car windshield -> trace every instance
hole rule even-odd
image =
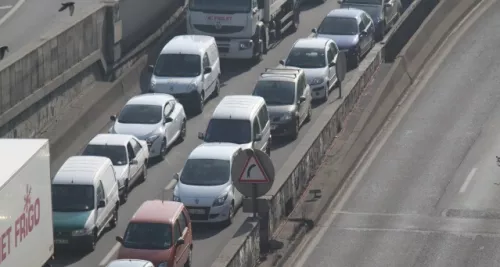
[[[160,54],[157,60],[154,70],[154,75],[160,77],[195,77],[200,75],[201,69],[201,59],[199,55],[187,54]]]
[[[258,81],[253,92],[253,95],[259,96],[263,97],[267,105],[275,106],[280,105],[291,105],[295,103],[295,83],[287,81],[276,81],[262,80]]]
[[[251,142],[251,126],[249,120],[227,119],[211,119],[207,128],[206,134],[204,140],[206,142],[225,142],[239,144],[245,144]]]
[[[291,66],[301,68],[322,68],[326,67],[326,62],[325,53],[324,49],[300,48],[293,48],[287,58],[286,63],[285,61],[286,66]]]
[[[180,181],[184,184],[189,185],[212,186],[222,185],[228,182],[230,178],[230,169],[231,169],[229,160],[210,159],[188,159],[183,169],[180,177]]]
[[[127,105],[123,108],[118,117],[118,122],[125,124],[156,124],[162,122],[162,107],[158,105],[138,105],[130,104],[132,105]]]
[[[356,19],[352,18],[344,17],[334,17],[328,16],[323,20],[318,28],[318,33],[328,35],[354,35],[358,34],[358,25]]]
[[[189,8],[193,11],[216,12],[221,13],[221,11],[237,13],[246,13],[250,11],[251,7],[251,0],[191,0]],[[233,16],[227,15],[223,15],[221,16],[209,16],[206,18],[210,21],[211,20],[218,20],[220,19],[215,17],[221,17],[225,20],[231,20]]]
[[[91,185],[78,185],[74,184],[68,185],[60,185],[56,184],[52,186],[52,207],[53,211],[60,212],[68,212],[89,211],[94,209],[94,187]]]
[[[172,245],[172,229],[171,225],[167,224],[159,223],[129,223],[124,236],[122,245],[127,248],[137,249],[156,250],[162,250],[170,248]]]
[[[83,152],[82,155],[91,156],[101,156],[109,158],[115,166],[122,166],[128,164],[127,158],[127,154],[125,146],[111,145],[88,145]]]

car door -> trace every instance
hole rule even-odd
[[[266,105],[263,105],[260,109],[258,115],[260,124],[262,129],[261,130],[263,140],[263,146],[266,147],[268,146],[271,139],[271,125],[270,123]]]
[[[175,122],[175,118],[171,117],[172,116],[173,108],[172,103],[171,101],[167,101],[164,107],[164,117],[166,118],[170,118],[173,120],[170,122],[166,122],[164,126],[165,134],[165,136],[167,140],[167,146],[169,146],[173,143],[174,139],[173,139],[177,128]]]
[[[171,116],[174,120],[175,124],[174,136],[178,136],[180,133],[183,121],[183,115],[181,111],[181,104],[174,100],[172,100],[171,99],[170,104],[172,107],[172,112]]]
[[[109,206],[106,199],[106,193],[104,189],[104,187],[101,180],[99,180],[96,190],[96,208],[100,201],[104,201],[106,203],[105,207],[97,208],[96,210],[95,221],[97,228],[98,226],[99,231],[105,227],[107,214],[106,211],[106,207]]]
[[[186,261],[188,255],[187,249],[187,245],[186,243],[179,245],[177,245],[177,241],[181,238],[185,238],[184,237],[187,231],[185,227],[181,229],[179,218],[175,221],[174,228],[174,235],[175,249],[175,253],[174,266],[177,267],[183,267]]]
[[[307,112],[306,101],[300,102],[299,99],[302,96],[304,96],[304,91],[306,82],[305,81],[305,76],[301,75],[298,79],[297,83],[296,94],[296,100],[297,110],[299,114],[300,123],[301,122],[306,119],[305,118],[307,114]]]
[[[205,92],[205,96],[207,97],[211,95],[213,91],[213,82],[215,81],[213,78],[213,74],[212,76],[213,70],[212,72],[203,74],[203,85]],[[209,58],[206,52],[205,51],[203,58],[203,70],[204,72],[205,68],[210,68],[213,66],[211,66]]]
[[[129,185],[131,184],[132,180],[135,176],[138,171],[138,164],[131,164],[132,160],[137,159],[136,156],[132,143],[129,141],[127,144],[127,148],[129,167],[128,175],[129,181]]]
[[[137,161],[137,165],[133,165],[133,168],[131,168],[131,175],[132,175],[131,179],[137,179],[139,176],[145,163],[145,154],[141,144],[136,140],[133,137],[129,142],[133,149],[134,154]]]
[[[332,62],[336,62],[338,54],[338,50],[334,43],[332,42],[330,42],[327,47],[327,54],[326,52],[327,58],[327,63],[329,64]],[[336,80],[337,75],[336,74],[336,66],[334,65],[335,66],[330,66],[328,72],[329,70],[329,77],[330,85],[333,86]]]
[[[263,141],[265,140],[255,141],[256,136],[262,133],[261,130],[260,125],[258,120],[258,116],[255,116],[253,119],[252,125],[253,137],[254,142],[253,143],[253,148],[262,150],[264,146],[262,145],[266,142]],[[264,139],[264,138],[265,137],[261,138]]]
[[[365,53],[366,49],[367,40],[368,35],[366,31],[366,26],[363,20],[362,19],[358,21],[358,25],[360,34],[359,44],[361,52],[361,56],[362,55]]]

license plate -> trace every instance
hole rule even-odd
[[[205,210],[201,209],[189,209],[189,213],[194,214],[205,214]]]
[[[56,239],[54,240],[55,244],[68,244],[69,242],[68,240],[64,239]]]

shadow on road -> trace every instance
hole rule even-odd
[[[193,230],[193,239],[196,240],[202,240],[210,238],[216,235],[220,232],[225,229],[225,226],[221,224],[201,224],[194,223],[192,224]]]

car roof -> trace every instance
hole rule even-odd
[[[292,49],[295,48],[319,48],[317,49],[325,48],[325,47],[330,40],[331,39],[323,38],[314,38],[310,37],[308,38],[301,38],[296,41]]]
[[[128,143],[133,137],[132,135],[120,134],[107,134],[103,133],[105,134],[99,134],[94,137],[89,143],[89,145],[101,145],[120,146],[126,146]]]
[[[161,54],[167,54],[171,53],[182,54],[194,54],[199,55],[210,46],[214,42],[214,38],[210,36],[202,35],[180,35],[171,39],[162,49]]]
[[[142,203],[142,204],[135,213],[129,221],[138,223],[140,222],[155,223],[162,223],[173,224],[178,215],[183,209],[183,204],[179,202],[158,200],[149,200]]]
[[[299,68],[290,66],[281,66],[281,65],[275,68],[267,68],[266,67],[265,72],[261,73],[259,80],[278,81],[285,81],[296,82],[301,73],[303,73],[303,70]]]
[[[106,267],[143,267],[148,265],[146,264],[153,264],[150,262],[145,260],[135,259],[117,259],[119,260],[114,260],[107,265]]]
[[[241,148],[240,145],[231,143],[202,143],[193,150],[189,155],[188,159],[212,159],[227,160],[231,160],[234,154],[237,150]]]
[[[163,106],[167,102],[175,99],[172,95],[160,93],[148,93],[146,94],[138,95],[131,98],[126,104],[127,105],[158,105]]]
[[[107,167],[111,165],[111,162],[109,158],[98,156],[73,156],[68,158],[65,162],[60,168],[55,176],[52,181],[53,184],[66,184],[89,185],[94,185],[94,180],[97,176],[97,174]]]
[[[365,11],[355,8],[340,8],[338,9],[334,9],[329,12],[327,16],[328,17],[341,17],[354,18],[358,20],[360,19],[361,14],[365,13]]]
[[[219,119],[233,119],[250,120],[252,116],[262,104],[265,104],[265,100],[260,96],[244,95],[231,95],[229,96],[225,96],[220,102],[216,108],[213,113],[212,118]]]

